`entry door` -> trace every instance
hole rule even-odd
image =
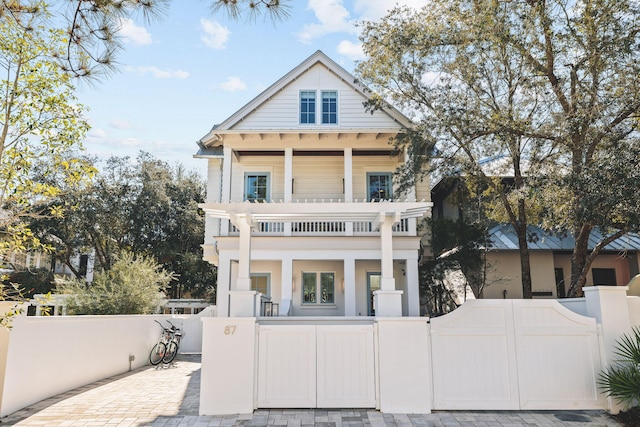
[[[374,297],[373,292],[380,289],[381,272],[367,272],[367,298],[368,316],[374,316],[375,314]]]

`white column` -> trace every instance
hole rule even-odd
[[[232,164],[233,150],[228,147],[224,147],[223,151],[224,157],[223,156],[222,184],[222,190],[221,203],[229,203],[231,196],[231,182]],[[221,227],[220,234],[223,236],[228,236],[229,230],[229,221],[221,221]]]
[[[256,319],[252,318],[218,319],[220,318],[203,317],[203,333],[199,414],[206,415],[243,414],[252,413],[255,408],[256,366]]]
[[[279,310],[279,316],[287,316],[292,305],[293,293],[293,284],[292,282],[293,278],[292,259],[288,257],[282,259],[281,270],[281,300]]]
[[[596,319],[596,322],[601,325],[601,329],[603,338],[604,354],[603,366],[608,366],[615,361],[616,357],[614,349],[617,341],[623,335],[631,332],[631,324],[627,294],[628,286],[591,286],[583,288],[586,304],[587,315]],[[608,398],[610,405],[610,412],[616,414],[625,408],[614,399]]]
[[[229,296],[231,276],[230,264],[231,260],[226,252],[220,252],[217,274],[217,280],[216,303],[217,317],[229,317]]]
[[[344,189],[345,203],[349,203],[353,202],[353,157],[352,148],[344,148]],[[353,236],[353,222],[347,222],[345,226],[345,236]]]
[[[293,183],[293,175],[292,171],[293,165],[293,148],[285,148],[284,169],[284,203],[292,203]],[[284,225],[284,236],[291,236],[292,230],[291,222],[286,222]]]
[[[356,286],[355,282],[356,278],[355,271],[355,258],[345,258],[344,261],[343,271],[344,291],[344,316],[356,316]]]
[[[251,290],[250,266],[251,262],[251,238],[252,220],[250,214],[237,214],[232,217],[231,221],[239,230],[238,276],[236,280],[235,287],[230,292],[230,301],[229,312],[231,317],[253,317],[257,315],[256,310],[256,291]]]
[[[406,262],[405,269],[407,294],[408,316],[420,316],[419,286],[418,259],[407,259]]]
[[[353,165],[352,148],[344,148],[344,188],[345,202],[353,202]]]
[[[399,213],[386,213],[382,212],[377,222],[380,228],[381,256],[381,273],[380,290],[374,292],[374,304],[376,316],[385,317],[398,317],[402,316],[402,292],[395,289],[395,279],[393,275],[393,243],[392,226],[401,219]]]

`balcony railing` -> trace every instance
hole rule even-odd
[[[353,236],[377,235],[379,233],[374,227],[372,222],[354,222],[350,223],[342,221],[307,221],[303,222],[291,222],[291,236],[340,236],[347,235],[349,228],[348,224],[352,224]],[[285,235],[287,227],[285,223],[281,222],[259,222],[252,233],[255,235]],[[394,235],[415,235],[415,230],[411,230],[409,219],[403,219],[392,227]],[[232,224],[230,224],[229,235],[237,235],[240,231]]]

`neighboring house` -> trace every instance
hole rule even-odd
[[[67,278],[76,277],[69,267],[61,260],[53,257],[51,253],[39,251],[29,251],[27,252],[12,252],[2,263],[3,267],[9,271],[23,271],[37,269],[45,269],[50,271],[57,275]],[[93,251],[89,253],[75,253],[71,258],[71,263],[74,267],[88,282],[92,282],[94,273],[95,255]]]
[[[565,298],[570,281],[571,269],[571,255],[575,244],[572,236],[560,236],[549,233],[536,226],[529,226],[529,243],[533,298]],[[522,288],[519,249],[517,235],[510,224],[494,224],[489,230],[486,259],[487,267],[486,287],[483,294],[483,298],[522,298]],[[587,275],[586,286],[600,285],[623,286],[628,284],[632,277],[639,273],[640,255],[640,236],[630,233],[605,246],[593,263]],[[467,201],[460,186],[460,178],[450,177],[441,180],[432,188],[433,210],[433,218],[463,219],[468,213],[465,205]],[[603,238],[597,229],[591,232],[588,249],[591,250]],[[504,177],[504,182],[508,185],[514,178]]]
[[[262,314],[304,316],[419,316],[418,261],[423,246],[417,224],[431,210],[429,182],[423,181],[407,195],[396,195],[391,174],[406,160],[404,155],[394,156],[389,140],[412,123],[391,106],[371,113],[364,110],[363,102],[372,94],[350,74],[319,50],[212,130],[198,142],[200,149],[196,156],[208,159],[207,202],[201,206],[207,214],[203,258],[218,267],[217,308],[219,316],[252,316]]]

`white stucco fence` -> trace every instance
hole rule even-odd
[[[204,319],[200,409],[200,415],[215,415],[250,412],[257,408],[361,407],[378,409],[383,412],[424,413],[434,410],[530,410],[609,409],[615,413],[621,408],[600,393],[596,377],[611,360],[616,340],[637,321],[637,301],[626,297],[626,287],[593,287],[585,290],[586,297],[580,301],[569,301],[572,311],[553,300],[470,300],[451,314],[431,319],[405,317],[391,318],[268,318],[234,317]]]
[[[18,317],[14,319],[12,330],[0,332],[0,418],[31,404],[63,392],[146,365],[150,351],[160,335],[161,328],[154,320],[162,322],[167,319],[184,330],[184,338],[179,352],[200,352],[202,344],[202,316],[212,315],[212,309],[208,309],[198,315],[190,316],[149,315],[105,316],[84,316]]]

